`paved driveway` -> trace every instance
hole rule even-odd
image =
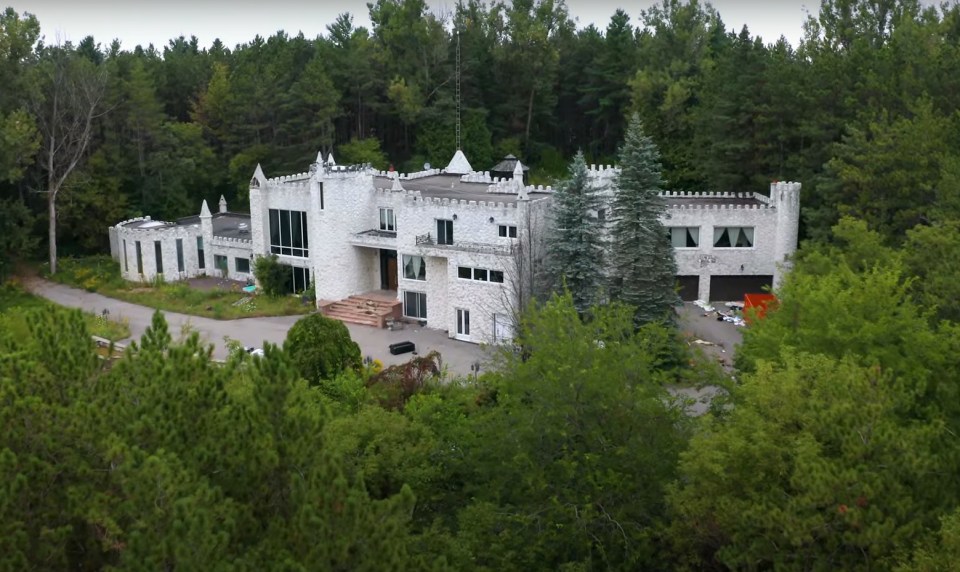
[[[362,325],[346,324],[354,341],[358,343],[364,356],[380,359],[386,366],[404,363],[412,357],[410,353],[394,356],[389,353],[388,346],[396,342],[409,340],[416,344],[418,353],[422,355],[433,350],[439,351],[445,366],[454,374],[469,376],[472,364],[479,362],[483,370],[488,369],[491,351],[477,345],[448,338],[445,332],[409,326],[402,330],[391,331]],[[227,355],[226,338],[237,340],[245,346],[261,347],[266,342],[282,344],[290,327],[302,316],[248,318],[232,320],[218,320],[163,311],[171,333],[175,339],[182,333],[197,331],[206,343],[214,344],[214,358],[225,359]],[[133,340],[139,339],[150,324],[154,309],[36,278],[24,280],[24,284],[31,292],[64,306],[76,308],[95,313],[102,313],[104,309],[108,310],[111,319],[128,321]]]

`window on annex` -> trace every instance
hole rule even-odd
[[[517,227],[513,225],[499,225],[499,236],[502,237],[517,238]]]
[[[504,283],[504,275],[503,271],[497,270],[492,270],[481,268],[466,267],[460,266],[458,269],[458,278],[463,279],[499,283]]]
[[[224,273],[228,273],[228,258],[223,255],[214,255],[214,265],[216,269]]]
[[[155,247],[156,273],[160,274],[164,273],[163,272],[162,245],[160,241],[154,241]]]
[[[309,257],[307,214],[305,211],[297,211],[269,209],[270,253],[298,257]]]
[[[138,274],[143,274],[143,270],[142,251],[141,242],[136,240],[135,245],[137,268]]]
[[[418,292],[404,291],[404,315],[408,317],[423,319],[427,318],[426,294],[422,292]]]
[[[714,227],[714,241],[713,246],[717,248],[749,248],[754,246],[754,227]]]
[[[238,273],[250,273],[250,260],[247,258],[243,258],[237,257],[233,260],[235,260],[235,271]]]
[[[205,256],[203,240],[203,236],[198,236],[197,239],[198,265],[199,270],[205,269]]]
[[[699,227],[669,227],[672,246],[675,248],[695,248],[699,246]]]
[[[446,245],[453,245],[453,220],[437,219],[437,244]]]
[[[403,276],[405,279],[416,280],[426,280],[426,267],[424,258],[421,256],[402,255],[403,271]]]
[[[385,208],[381,207],[379,210],[379,231],[396,232],[396,225],[394,215],[394,210],[391,208]]]
[[[177,256],[178,272],[184,272],[185,270],[184,258],[183,247],[183,239],[178,238],[176,241],[176,250]]]
[[[124,271],[127,272],[129,271],[128,259],[127,244],[125,238],[123,241],[124,264]]]

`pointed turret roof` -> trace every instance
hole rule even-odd
[[[445,170],[446,173],[451,174],[457,174],[462,175],[472,173],[473,169],[462,150],[458,149],[449,163]]]
[[[393,181],[391,189],[393,191],[403,191],[404,189],[400,182],[399,172],[394,172],[393,177]]]
[[[200,217],[203,218],[211,218],[212,216],[210,211],[206,200],[204,199],[202,203]]]
[[[265,176],[260,164],[258,163],[256,167],[255,172],[250,182],[250,186],[253,188],[261,188],[266,186],[267,179]]]
[[[333,156],[332,152],[330,152],[327,159],[327,163],[332,166],[336,166],[336,163]]]
[[[525,168],[519,160],[517,160],[513,173],[513,180],[518,192],[518,200],[527,200],[528,198],[526,187],[524,183],[523,176],[524,170]]]

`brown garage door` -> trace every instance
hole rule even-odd
[[[693,301],[698,298],[699,290],[699,276],[684,276],[676,276],[680,298],[684,301]]]
[[[768,291],[772,284],[772,276],[766,275],[753,275],[751,276],[711,276],[710,301],[742,301],[745,293],[759,293]]]

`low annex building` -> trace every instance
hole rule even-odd
[[[408,174],[377,171],[365,165],[341,166],[320,154],[308,172],[268,179],[258,165],[249,185],[250,214],[229,213],[221,197],[219,213],[211,214],[204,201],[199,215],[165,223],[144,218],[125,221],[110,228],[111,251],[126,279],[148,281],[160,275],[167,281],[207,274],[242,280],[252,278],[253,259],[274,253],[290,270],[291,291],[301,291],[313,284],[318,305],[373,291],[400,301],[404,317],[449,332],[450,337],[473,342],[496,342],[513,337],[513,317],[532,253],[541,251],[552,202],[552,188],[524,184],[524,166],[514,158],[512,178],[492,177],[490,172],[474,172],[460,150],[447,167]],[[761,194],[665,193],[666,210],[662,221],[675,247],[681,296],[685,299],[740,300],[744,293],[778,285],[789,256],[797,249],[800,183],[773,183],[769,197]],[[611,166],[590,166],[590,181],[608,192],[618,170]],[[603,208],[595,216],[604,219],[610,208]]]

